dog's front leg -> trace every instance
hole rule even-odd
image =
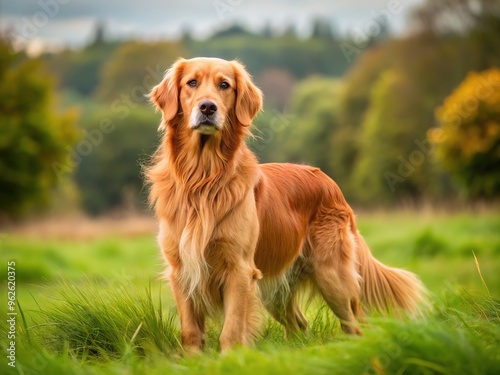
[[[255,290],[253,276],[254,270],[249,267],[240,266],[235,268],[228,272],[226,280],[223,286],[224,324],[220,339],[221,350],[224,352],[238,344],[242,344],[247,343],[247,328],[249,316],[250,301],[254,302],[256,298],[254,294]]]
[[[187,297],[177,279],[174,273],[170,278],[171,286],[175,297],[180,318],[181,332],[181,342],[184,349],[188,352],[200,352],[204,344],[205,320],[204,314],[196,309],[192,299]]]

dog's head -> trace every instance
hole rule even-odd
[[[242,64],[236,61],[230,61],[214,58],[195,58],[190,60],[180,59],[168,70],[162,82],[153,88],[150,94],[151,101],[162,111],[163,117],[162,126],[168,126],[175,118],[180,118],[182,124],[195,132],[212,136],[235,122],[241,126],[249,126],[252,120],[262,107],[262,93],[253,83],[250,76]]]

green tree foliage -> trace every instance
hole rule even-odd
[[[68,150],[77,138],[77,132],[74,126],[75,114],[69,111],[59,115],[54,109],[53,82],[48,76],[40,60],[27,60],[13,53],[9,44],[5,41],[0,41],[0,121],[1,125],[0,138],[0,216],[15,217],[50,201],[52,189],[59,183],[53,165],[67,158]]]
[[[285,141],[287,145],[284,150],[289,154],[293,161],[302,162],[317,166],[336,179],[343,179],[343,169],[338,160],[342,158],[341,152],[336,152],[339,145],[335,140],[340,130],[338,120],[338,96],[341,86],[339,80],[316,77],[305,81],[296,88],[292,102],[291,109],[297,116],[290,127],[290,132],[285,133]]]
[[[121,43],[115,41],[111,42],[106,40],[106,29],[105,24],[101,21],[97,21],[94,27],[94,34],[89,44],[84,48],[76,50],[67,49],[59,53],[51,54],[46,54],[43,58],[46,62],[49,70],[58,78],[58,87],[68,93],[86,97],[90,96],[96,89],[99,83],[100,77],[100,72],[102,67],[116,49]]]
[[[185,55],[185,53],[178,43],[170,42],[159,42],[155,43],[133,42],[129,42],[119,46],[103,67],[101,73],[101,79],[97,91],[97,98],[111,102],[124,95],[133,95],[137,101],[146,102],[145,94],[156,84],[161,80],[164,71],[178,58]]]
[[[313,38],[334,39],[334,32],[332,28],[332,26],[329,19],[325,18],[317,18],[313,21],[312,26],[312,32],[311,37]]]
[[[356,200],[362,202],[395,202],[403,198],[417,199],[422,198],[440,198],[456,191],[447,175],[432,162],[430,145],[426,141],[426,132],[434,123],[435,110],[454,87],[464,78],[468,71],[482,67],[494,66],[500,57],[500,48],[491,44],[491,40],[500,38],[498,13],[491,12],[486,14],[480,12],[472,16],[466,16],[471,22],[465,22],[459,33],[445,28],[425,27],[415,34],[400,40],[392,40],[364,51],[347,75],[340,99],[339,120],[342,128],[355,130],[358,139],[353,160],[352,188]],[[449,15],[460,11],[454,8],[460,6],[456,1],[440,5],[440,13]],[[436,2],[430,2],[426,6],[433,8]],[[442,18],[438,17],[433,24],[442,22]],[[491,48],[477,47],[485,44]]]
[[[335,99],[339,90],[339,82],[333,79],[327,79],[323,77],[316,77],[304,81],[296,87],[291,103],[290,112],[294,115],[293,120],[280,134],[283,145],[280,149],[281,159],[293,162],[305,163],[317,166],[326,171],[330,170],[331,143],[330,139],[337,126],[337,117]]]
[[[419,116],[414,116],[415,106],[421,94],[403,72],[391,69],[383,73],[373,88],[370,100],[371,104],[363,122],[360,137],[359,157],[353,177],[358,199],[364,202],[394,201],[393,196],[416,198],[421,191],[421,185],[427,181],[422,178],[424,163],[429,156],[430,148],[425,138],[425,129],[420,122]]]
[[[359,128],[362,122],[366,112],[369,107],[372,87],[375,83],[383,71],[390,66],[390,58],[386,47],[375,47],[365,51],[351,68],[345,77],[342,91],[339,94],[339,120],[344,127]]]
[[[465,37],[454,36],[443,39],[423,34],[410,37],[404,40],[394,40],[366,52],[357,62],[347,77],[345,87],[341,94],[340,119],[343,128],[354,129],[355,138],[350,140],[356,144],[351,162],[351,169],[355,173],[351,176],[353,194],[356,200],[365,203],[382,203],[396,202],[402,199],[418,200],[425,198],[438,198],[452,191],[448,179],[433,165],[431,156],[432,150],[426,140],[426,132],[434,122],[434,111],[449,90],[457,83],[467,70],[471,62],[461,57],[463,53],[460,45]],[[450,68],[449,61],[457,61]]]
[[[239,35],[227,36],[201,41],[193,41],[187,47],[190,56],[201,56],[218,57],[226,59],[239,59],[245,64],[252,74],[257,75],[261,72],[272,67],[283,68],[291,72],[294,77],[300,79],[316,74],[331,76],[340,76],[347,70],[348,63],[336,40],[323,38],[315,38],[306,40],[300,39],[288,33],[280,37],[272,38],[257,36]]]
[[[430,139],[437,145],[436,156],[438,161],[459,180],[467,195],[473,198],[492,198],[500,195],[500,69],[493,68],[479,73],[469,73],[459,87],[449,95],[437,112],[440,128],[430,132]]]
[[[354,136],[349,128],[343,128],[338,119],[339,108],[338,103],[339,93],[342,89],[341,82],[335,79],[322,77],[313,77],[303,81],[295,87],[291,101],[291,105],[282,112],[275,109],[269,109],[256,120],[256,140],[250,144],[260,157],[261,161],[274,161],[304,163],[316,166],[334,178],[343,187],[349,186],[349,178],[350,174],[349,165],[346,161],[352,157],[355,145],[350,141]]]
[[[100,77],[100,72],[102,67],[119,44],[117,43],[109,43],[99,42],[81,50],[67,50],[57,54],[44,56],[46,62],[49,69],[53,75],[57,76],[59,89],[76,92],[80,95],[87,96],[91,95],[96,89],[99,83]]]
[[[75,173],[75,181],[81,192],[81,199],[84,209],[90,214],[99,214],[111,210],[125,209],[130,210],[143,210],[147,205],[146,191],[143,187],[143,180],[141,176],[141,163],[145,162],[154,151],[158,140],[157,129],[160,118],[151,107],[140,106],[129,108],[127,114],[113,114],[105,105],[94,109],[81,120],[87,135],[86,140],[93,144],[91,151],[88,155],[80,155],[78,168]],[[109,132],[98,132],[99,124],[105,121],[108,125]]]

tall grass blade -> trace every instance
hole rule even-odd
[[[486,283],[483,277],[478,260],[474,251],[472,252],[475,260],[475,264],[480,277],[482,283],[489,297],[490,296],[491,298],[491,295]]]

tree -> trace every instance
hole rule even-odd
[[[500,69],[493,68],[479,73],[470,72],[459,87],[449,95],[437,112],[437,117],[440,127],[431,131],[428,136],[436,145],[436,157],[443,167],[453,174],[460,183],[467,196],[471,198],[491,198],[500,196]]]
[[[339,81],[320,77],[315,77],[304,81],[295,88],[293,96],[291,110],[296,116],[283,136],[283,144],[281,148],[287,155],[288,161],[307,163],[318,167],[334,177],[338,177],[330,167],[330,163],[332,144],[332,135],[338,130],[337,109],[335,101],[340,88]]]
[[[312,29],[311,38],[320,38],[327,39],[329,40],[334,38],[334,36],[331,25],[329,20],[325,18],[317,18],[312,21]]]
[[[143,210],[147,204],[147,189],[143,187],[143,180],[141,176],[141,167],[154,151],[158,141],[157,127],[160,120],[159,115],[152,108],[144,106],[138,106],[121,115],[113,115],[106,106],[98,106],[82,118],[82,126],[88,134],[95,132],[96,126],[103,119],[108,121],[110,131],[95,137],[92,152],[82,157],[78,167],[74,174],[75,181],[81,193],[81,199],[84,210],[91,214],[101,214],[111,210]]]
[[[215,32],[212,36],[213,39],[220,38],[239,36],[249,36],[251,37],[255,35],[243,26],[239,24],[232,24],[220,30]]]
[[[421,32],[443,34],[452,32],[464,32],[480,25],[486,20],[493,17],[498,19],[500,15],[500,8],[496,0],[428,0],[412,10],[410,20],[413,24],[413,28]]]
[[[391,62],[388,49],[379,46],[368,49],[362,53],[354,65],[345,76],[343,88],[339,95],[340,105],[339,111],[340,120],[343,126],[356,129],[360,127],[366,112],[370,105],[370,98],[373,85],[376,83],[382,72],[390,66]]]
[[[382,202],[386,203],[394,201],[396,197],[417,197],[419,193],[417,180],[422,173],[422,168],[430,150],[422,151],[415,142],[422,141],[424,130],[420,130],[421,126],[419,117],[414,116],[414,104],[420,95],[403,72],[390,69],[382,74],[372,90],[370,107],[367,112],[360,131],[359,155],[353,176],[355,191],[358,199],[365,203]]]
[[[280,34],[279,34],[281,38],[290,39],[297,39],[298,35],[295,24],[291,22],[287,22],[284,27]]]
[[[89,96],[95,91],[100,82],[100,72],[103,66],[109,59],[112,54],[119,44],[118,42],[109,42],[101,41],[100,43],[92,44],[85,48],[80,50],[66,50],[60,53],[47,55],[43,57],[52,75],[57,77],[58,84],[58,88],[62,90],[75,92],[80,95]]]
[[[54,109],[54,83],[48,76],[41,61],[25,59],[20,55],[13,53],[9,44],[1,39],[0,44],[0,121],[1,125],[0,138],[0,217],[16,217],[26,213],[31,209],[47,204],[50,200],[52,189],[62,181],[57,178],[57,164],[64,162],[68,169],[72,166],[67,160],[71,147],[78,137],[74,124],[75,118],[74,112],[57,113]]]
[[[94,33],[92,41],[89,46],[94,47],[99,47],[104,45],[106,41],[106,30],[105,23],[102,21],[97,21],[95,24],[94,29]]]
[[[347,181],[345,167],[341,161],[344,156],[344,151],[354,144],[344,141],[343,137],[344,129],[339,128],[337,99],[340,88],[339,80],[322,77],[313,77],[298,84],[293,91],[290,109],[286,109],[282,112],[274,110],[267,110],[262,117],[257,118],[256,125],[259,130],[255,133],[262,141],[253,147],[265,161],[276,161],[306,163],[318,167],[344,185]]]
[[[101,70],[101,80],[97,90],[96,96],[100,99],[108,102],[112,102],[123,97],[123,95],[131,97],[134,102],[147,103],[145,96],[153,86],[161,80],[164,72],[174,61],[180,57],[184,56],[184,52],[178,43],[170,42],[157,42],[153,43],[137,42],[129,42],[118,47],[108,60]]]

